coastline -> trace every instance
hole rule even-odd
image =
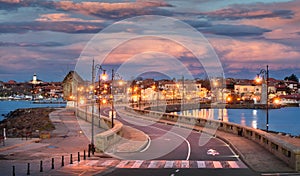
[[[20,108],[13,111],[7,114],[4,119],[0,121],[0,130],[1,128],[0,134],[3,135],[3,130],[5,127],[6,131],[6,137],[30,137],[28,138],[36,137],[40,137],[40,133],[46,131],[51,131],[55,129],[55,128],[49,117],[50,113],[56,110],[55,108],[45,108],[41,107],[43,108]]]
[[[4,119],[4,118],[8,113],[12,112],[17,109],[32,108],[65,108],[66,106],[66,104],[35,104],[31,102],[33,101],[23,100],[16,100],[12,101],[0,101],[0,121]]]

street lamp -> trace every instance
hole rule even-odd
[[[265,69],[261,69],[260,73],[258,74],[257,75],[256,82],[261,82],[260,75],[262,75],[264,79],[264,76],[266,76],[266,81],[265,79],[266,87],[266,130],[268,133],[269,125],[269,112],[268,97],[268,88],[269,84],[268,86],[269,80],[269,69],[267,64],[266,69],[265,71]],[[262,87],[262,94],[263,92],[263,85]],[[261,98],[262,100],[262,97]]]
[[[91,98],[92,104],[92,114],[91,121],[92,119],[91,126],[91,144],[89,146],[89,152],[91,149],[92,153],[93,155],[95,151],[94,140],[94,107],[95,99],[94,95],[95,87],[95,69],[101,70],[103,71],[103,75],[105,75],[105,70],[103,70],[101,65],[97,64],[96,66],[93,58],[92,69],[92,86],[91,84],[92,90],[91,89],[92,95],[92,100]],[[99,105],[99,128],[100,126],[100,103]],[[100,80],[100,74],[99,77],[99,90],[100,88],[100,82],[101,78]],[[107,78],[105,77],[107,76],[103,76],[103,79]]]
[[[114,69],[112,69],[112,75],[111,90],[111,101],[112,99],[111,103],[111,107],[112,111],[111,115],[112,129],[114,126],[114,99],[113,88],[113,84],[115,77],[120,78],[118,79],[122,79],[120,75],[119,74],[114,72]]]
[[[98,125],[100,129],[101,125],[100,123],[101,119],[101,79],[105,81],[107,79],[106,70],[103,69],[101,65],[97,64],[95,67],[95,69],[99,69],[98,70],[103,72],[102,74],[98,74],[98,85],[99,89],[98,94],[99,101],[98,110],[98,116],[99,114],[98,121]]]

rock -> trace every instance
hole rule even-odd
[[[35,130],[42,131],[51,131],[55,129],[55,128],[50,119],[49,118],[49,113],[50,113],[56,109],[50,108],[30,108],[28,109],[18,109],[8,114],[7,118],[0,122],[0,132],[1,134],[1,129],[6,128],[7,130],[7,136],[10,137],[23,137],[30,134],[37,134],[35,133],[31,133],[37,131]],[[36,136],[30,136],[33,137],[38,137]]]

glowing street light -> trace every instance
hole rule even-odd
[[[268,88],[269,84],[268,86],[269,80],[269,69],[267,64],[266,69],[265,71],[265,69],[261,69],[260,73],[258,75],[257,73],[256,81],[257,83],[261,83],[262,81],[261,77],[259,76],[262,75],[264,79],[264,76],[266,76],[265,85],[266,83],[266,130],[268,133],[269,125],[269,112],[268,97],[269,97],[268,94]],[[263,87],[262,89],[262,94],[263,92]]]

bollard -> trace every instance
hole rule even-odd
[[[84,149],[84,155],[83,159],[86,160],[86,151]]]
[[[54,158],[52,158],[52,163],[51,161],[52,165],[51,163],[51,169],[54,169]]]
[[[13,170],[12,175],[15,176],[15,166],[11,166],[13,167]]]
[[[78,164],[80,161],[80,152],[78,152]]]
[[[64,164],[64,156],[62,156],[62,161],[61,165],[63,168]]]
[[[91,144],[91,148],[92,154],[93,156],[95,152],[95,148],[94,144]]]
[[[28,163],[27,166],[27,175],[30,175],[30,163]]]
[[[88,147],[88,157],[90,157],[91,148],[91,144],[89,144]]]
[[[40,172],[43,172],[43,161],[41,159],[40,164]]]
[[[72,154],[70,154],[70,164],[73,164],[72,158]]]

